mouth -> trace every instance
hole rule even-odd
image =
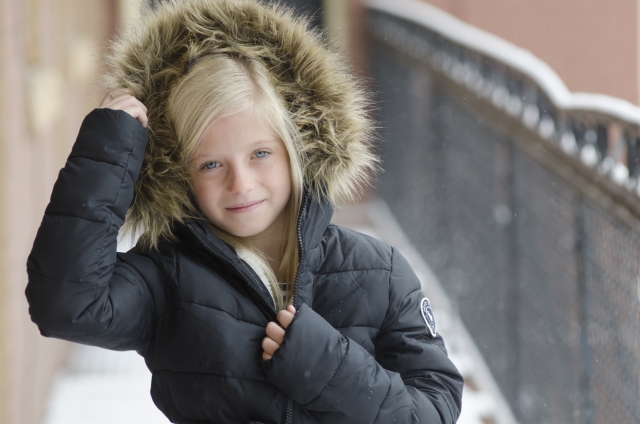
[[[257,208],[258,207],[264,202],[264,198],[263,200],[255,201],[239,204],[234,205],[229,207],[224,208],[231,212],[237,213],[242,212],[247,212]]]

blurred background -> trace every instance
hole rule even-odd
[[[390,242],[408,255],[434,305],[450,353],[466,378],[462,423],[557,423],[561,424],[640,423],[640,88],[640,0],[473,0],[283,0],[311,17],[375,94],[384,172],[360,204],[343,206],[335,220]],[[150,376],[137,355],[95,350],[41,337],[29,318],[24,293],[26,260],[59,169],[63,166],[84,116],[106,95],[95,87],[103,69],[101,58],[110,40],[138,18],[142,6],[155,5],[133,0],[0,0],[0,217],[0,424],[166,423],[148,395]]]

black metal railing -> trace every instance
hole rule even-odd
[[[383,172],[379,177],[378,190],[413,243],[437,275],[478,346],[520,423],[640,423],[640,183],[639,113],[630,105],[603,97],[554,92],[554,83],[504,58],[505,52],[490,53],[489,47],[477,48],[427,23],[394,13],[374,2],[370,6],[369,30],[374,78],[378,98]]]

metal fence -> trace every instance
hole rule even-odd
[[[640,423],[640,200],[637,194],[638,123],[620,118],[620,113],[560,108],[532,78],[429,27],[372,7],[369,23],[372,63],[381,127],[381,151],[385,172],[379,176],[378,189],[408,236],[437,275],[484,356],[510,406],[521,423],[556,423],[569,424]]]

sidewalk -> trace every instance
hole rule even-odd
[[[142,358],[136,352],[116,352],[93,347],[78,345],[74,350],[69,360],[67,368],[58,375],[49,402],[48,413],[42,424],[159,424],[170,423],[167,419],[154,405],[149,394],[151,381],[151,376]]]
[[[161,424],[169,422],[155,407],[149,393],[151,376],[141,357],[134,352],[115,352],[79,345],[70,357],[69,364],[57,377],[50,399],[47,416],[42,424]],[[413,267],[421,281],[425,293],[432,303],[438,331],[445,339],[450,357],[464,376],[463,409],[458,424],[516,424],[472,339],[453,311],[449,301],[438,281],[410,244],[389,212],[384,203],[375,201],[341,208],[335,215],[333,221],[392,244],[401,251]]]

